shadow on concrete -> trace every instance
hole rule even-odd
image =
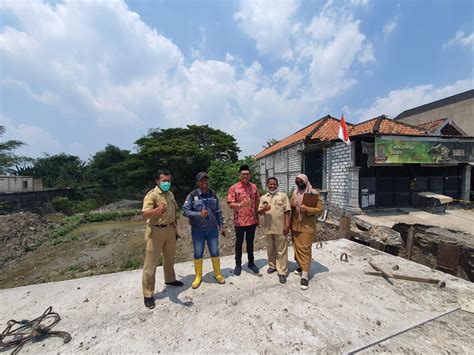
[[[192,300],[188,301],[184,301],[180,300],[178,296],[184,291],[190,288],[195,276],[193,273],[192,275],[188,275],[178,280],[184,283],[184,285],[179,287],[166,285],[165,284],[165,288],[161,291],[154,294],[154,300],[161,300],[167,298],[173,303],[181,305],[185,307],[190,307],[194,305]]]
[[[327,272],[330,270],[325,266],[323,265],[318,262],[313,260],[310,265],[310,269],[308,275],[310,281],[315,275],[322,273]],[[295,261],[289,261],[288,264],[288,273],[292,273],[297,269],[298,265]]]
[[[329,270],[327,267],[313,260],[310,265],[310,269],[308,275],[310,280],[315,276],[318,274],[328,272]]]

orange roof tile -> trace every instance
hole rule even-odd
[[[417,126],[426,130],[426,132],[431,134],[436,132],[440,127],[444,125],[447,120],[447,118],[444,118],[440,119],[428,122],[419,125]]]
[[[321,120],[321,119],[314,122],[298,131],[283,139],[278,142],[272,146],[263,150],[262,152],[258,153],[255,157],[255,159],[259,159],[264,157],[286,147],[299,141],[304,140],[309,133],[311,133]]]
[[[321,141],[330,141],[337,140],[338,136],[340,120],[328,115],[316,121],[293,134],[283,139],[274,145],[264,150],[255,156],[256,160],[262,158],[286,147],[294,143],[307,139]],[[388,118],[384,116],[380,116],[370,120],[354,125],[346,122],[349,132],[349,136],[352,137],[369,134],[396,135],[423,136],[427,135],[425,129]]]

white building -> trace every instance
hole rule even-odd
[[[30,176],[10,176],[0,175],[0,193],[11,193],[22,192],[43,191],[43,183],[41,178],[35,179]]]

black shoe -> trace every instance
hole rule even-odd
[[[240,276],[241,274],[241,265],[236,265],[234,269],[234,275],[236,276]]]
[[[302,269],[303,268],[299,267],[293,272],[297,275],[298,275],[302,273]]]
[[[180,281],[176,280],[175,281],[167,283],[165,283],[166,285],[175,286],[181,286],[185,285]]]
[[[283,284],[287,283],[286,282],[286,278],[287,279],[286,275],[279,275],[279,282]]]
[[[152,309],[155,307],[155,301],[153,297],[144,297],[144,303],[147,308]]]
[[[256,274],[260,273],[259,272],[259,271],[258,267],[254,264],[248,264],[249,269]]]
[[[302,290],[306,290],[308,287],[309,283],[307,279],[303,278],[301,278],[300,286]]]
[[[269,274],[273,274],[272,273],[276,272],[276,269],[272,267],[270,267],[267,269],[267,273]]]

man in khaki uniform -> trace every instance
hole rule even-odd
[[[182,282],[176,280],[174,268],[174,263],[176,247],[176,217],[177,205],[173,194],[169,189],[171,185],[171,175],[167,170],[163,170],[158,173],[156,181],[156,187],[152,190],[148,192],[144,199],[142,211],[142,215],[147,224],[145,233],[146,249],[146,253],[142,278],[142,284],[145,306],[151,309],[155,307],[154,295],[156,268],[161,256],[163,256],[163,266],[165,281],[165,285],[182,286]]]
[[[274,176],[267,179],[267,193],[261,196],[260,200],[258,212],[264,216],[264,232],[268,242],[267,250],[269,266],[267,273],[271,274],[277,271],[280,283],[285,283],[288,271],[288,241],[287,236],[289,232],[290,224],[290,214],[291,208],[288,197],[285,193],[277,191],[278,185],[278,180]]]

